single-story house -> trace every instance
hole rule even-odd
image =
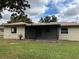
[[[19,22],[15,23],[10,23],[4,24],[4,38],[7,39],[19,39],[19,35],[21,34],[23,36],[22,39],[31,39],[38,40],[36,39],[45,40],[72,40],[79,41],[79,24],[74,22],[60,22],[46,23],[42,23],[34,24],[36,23],[30,24],[29,24],[22,22]]]

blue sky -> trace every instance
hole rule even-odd
[[[56,5],[50,2],[45,6],[49,7],[47,11],[44,12],[46,13],[42,14],[45,16],[50,15],[54,15],[58,13],[59,12],[56,6],[54,6]]]
[[[79,0],[29,0],[31,7],[31,8],[26,10],[25,13],[28,14],[28,18],[29,17],[34,21],[32,22],[36,22],[39,21],[40,17],[50,16],[55,15],[58,19],[58,21],[65,22],[77,22],[79,18]],[[1,21],[0,19],[0,23],[3,23],[9,20],[11,13],[7,11],[4,11],[3,15],[3,19]]]
[[[55,3],[50,1],[46,6],[50,8],[44,13],[44,17],[46,15],[54,15],[59,13],[59,11],[57,7],[57,5],[64,4],[62,5],[67,6],[67,4],[73,1],[74,0],[64,0],[61,2],[57,3],[57,4],[56,6]]]

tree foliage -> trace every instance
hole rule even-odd
[[[57,17],[53,16],[49,17],[51,16],[45,16],[45,17],[40,19],[39,22],[42,23],[48,23],[53,22],[57,22]]]
[[[7,22],[10,23],[21,22],[32,23],[31,19],[26,16],[28,15],[24,15],[22,14],[18,15],[14,13],[14,14],[11,15],[11,21]]]
[[[52,22],[57,22],[57,17],[53,16],[50,17],[53,18],[49,21]]]
[[[41,23],[45,22],[44,21],[42,17],[41,17],[39,21]]]
[[[1,14],[2,11],[7,10],[11,12],[15,12],[19,14],[24,13],[24,10],[26,10],[26,7],[30,8],[30,5],[28,1],[26,0],[0,0],[0,17],[2,17]]]

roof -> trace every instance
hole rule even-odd
[[[36,23],[30,24],[26,24],[26,26],[40,26],[45,25],[43,26],[48,25],[61,25],[59,23],[55,22],[51,23]]]
[[[19,25],[32,26],[40,26],[45,25],[43,26],[48,25],[54,25],[67,26],[79,26],[79,23],[73,22],[58,22],[46,23],[34,23],[30,24],[23,22],[19,22],[15,23],[7,23],[3,25],[6,26],[10,26],[15,25]]]
[[[23,22],[18,22],[16,23],[8,23],[4,24],[4,26],[8,26],[17,25],[21,25],[32,26],[37,26],[48,25],[60,25],[60,24],[56,22],[50,23],[34,23],[30,24]]]
[[[79,26],[79,23],[73,22],[58,22],[62,25],[60,26]]]
[[[7,23],[3,25],[5,26],[16,25],[26,25],[26,23],[22,22],[19,22],[15,23]]]

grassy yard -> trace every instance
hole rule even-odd
[[[59,41],[58,43],[52,42],[48,42],[34,41],[19,40],[5,40],[1,38],[0,39],[0,59],[79,59],[79,42],[64,41]]]

